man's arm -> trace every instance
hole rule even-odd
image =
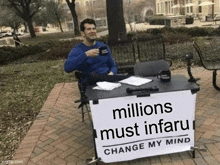
[[[74,48],[70,53],[64,65],[64,70],[67,72],[71,72],[75,70],[79,70],[80,65],[84,63],[86,61],[87,57],[94,57],[98,56],[99,50],[100,49],[92,49],[85,52],[84,52],[78,48]]]
[[[78,70],[80,65],[85,61],[86,61],[87,57],[85,53],[86,52],[81,51],[79,48],[76,48],[72,49],[67,58],[64,64],[64,70],[69,73],[70,72],[75,71],[73,70]]]

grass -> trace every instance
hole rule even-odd
[[[68,74],[63,72],[63,66],[64,60],[57,60],[55,61],[48,61],[37,63],[28,63],[24,64],[8,65],[0,67],[0,80],[1,84],[0,89],[1,96],[0,105],[0,162],[8,160],[12,158],[13,153],[25,135],[30,126],[39,112],[49,93],[52,89],[56,83],[74,81],[74,77],[73,74]]]

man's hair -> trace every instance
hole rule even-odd
[[[94,20],[89,18],[88,18],[86,19],[85,19],[81,22],[80,26],[80,30],[83,31],[85,30],[85,26],[84,26],[86,23],[90,24],[94,24],[96,28],[96,24]]]

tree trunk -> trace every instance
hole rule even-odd
[[[66,0],[68,6],[71,12],[73,20],[74,28],[74,33],[75,35],[79,35],[80,33],[78,22],[78,18],[75,8],[75,0],[71,0],[73,1],[71,2],[68,0]]]
[[[32,19],[28,19],[27,22],[28,27],[30,34],[31,38],[37,37],[36,36],[32,22]]]
[[[76,11],[74,10],[72,14],[73,18],[74,26],[74,31],[75,35],[79,35],[80,33],[78,22],[78,17]]]
[[[28,22],[24,21],[24,24],[23,24],[25,28],[24,31],[24,32],[28,32],[28,28],[27,23]]]
[[[59,26],[62,33],[63,33],[63,30],[60,19],[56,18],[58,19]]]
[[[123,0],[106,0],[107,14],[108,25],[109,35],[109,40],[121,40],[126,39],[126,28],[123,13]]]

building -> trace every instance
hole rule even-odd
[[[124,14],[125,20],[127,23],[134,22],[141,22],[146,20],[146,18],[151,16],[155,14],[156,14],[156,9],[155,0],[123,0],[124,6]]]
[[[78,14],[78,21],[80,22],[85,18],[93,18],[96,22],[97,26],[106,27],[107,25],[106,1],[107,0],[77,0],[75,1],[77,16]],[[140,22],[145,21],[146,17],[156,14],[156,9],[155,0],[123,0],[124,8],[124,15],[125,21],[126,23],[135,22]],[[73,23],[72,19],[71,14],[68,15],[70,15],[65,22],[66,22],[66,27],[69,29],[73,29]],[[68,5],[66,4],[66,0],[60,0],[65,4],[64,8],[70,13]]]
[[[212,18],[216,15],[220,15],[220,1],[218,0],[156,0],[156,12],[157,14],[161,14],[165,16],[192,16],[196,18],[196,17],[204,21],[207,21],[208,18]]]

